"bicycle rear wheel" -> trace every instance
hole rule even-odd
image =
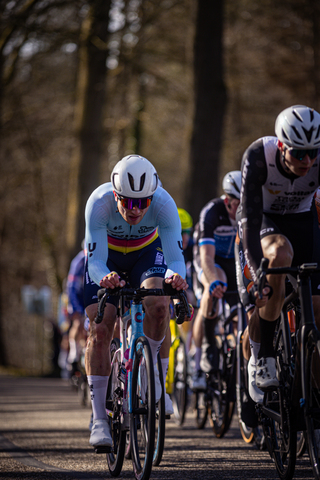
[[[182,425],[184,421],[187,405],[187,357],[185,345],[183,339],[179,337],[179,346],[175,349],[174,358],[174,383],[173,388],[172,399],[174,411],[174,419],[178,425]]]
[[[142,336],[135,340],[132,377],[132,412],[130,420],[131,455],[132,459],[134,473],[136,480],[148,480],[151,473],[154,452],[155,438],[155,397],[154,374],[154,368],[149,344],[146,338]]]
[[[265,395],[264,404],[268,408],[272,409],[274,413],[273,418],[268,417],[263,424],[263,429],[268,450],[271,457],[274,460],[279,477],[283,480],[291,480],[294,474],[296,461],[297,439],[297,432],[292,426],[292,412],[290,400],[293,380],[293,373],[291,363],[291,355],[290,340],[285,326],[286,318],[283,318],[283,313],[280,314],[282,318],[277,332],[275,345],[277,368],[277,373],[279,380],[279,388],[275,391],[269,392]]]
[[[210,423],[217,438],[222,438],[228,430],[230,426],[234,410],[235,402],[235,376],[236,372],[235,367],[235,348],[230,348],[228,340],[225,339],[226,344],[223,344],[219,351],[219,370],[213,379],[211,375],[209,386],[211,399],[208,410]],[[235,340],[233,344],[235,345]]]
[[[110,412],[111,417],[109,417],[113,442],[113,451],[107,454],[108,467],[111,475],[115,477],[120,475],[122,469],[125,451],[126,431],[122,427],[123,419],[122,406],[123,386],[118,377],[121,362],[120,341],[117,339],[113,339],[111,343],[111,373],[109,379],[107,393],[106,407]]]
[[[161,359],[158,353],[157,363],[162,391],[162,395],[158,402],[156,407],[155,422],[155,447],[153,459],[153,466],[158,466],[160,463],[163,455],[165,439],[165,389],[162,371]]]
[[[208,415],[208,396],[206,391],[196,391],[194,395],[195,395],[195,406],[194,408],[196,416],[196,424],[198,429],[203,429],[206,423]]]
[[[319,340],[320,335],[318,331],[312,330],[309,335],[307,345],[305,372],[305,418],[307,430],[307,442],[310,460],[312,466],[314,477],[319,480],[320,476],[320,338]]]

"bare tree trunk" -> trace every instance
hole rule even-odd
[[[319,112],[320,106],[320,5],[318,0],[310,0],[311,14],[313,29],[313,48],[314,68],[312,74],[313,81],[314,85],[314,98],[312,106]]]
[[[75,113],[75,125],[77,145],[71,161],[67,237],[67,245],[71,259],[79,250],[85,231],[84,211],[87,200],[91,193],[99,184],[100,161],[102,156],[103,128],[103,112],[105,103],[106,81],[107,70],[106,66],[107,52],[108,22],[111,0],[92,0],[90,9],[82,27],[82,38],[79,55],[78,83]]]
[[[217,181],[219,169],[220,153],[223,129],[223,122],[227,101],[226,90],[223,79],[223,57],[222,46],[223,24],[223,0],[217,0],[211,3],[204,0],[198,0],[198,9],[196,21],[196,31],[194,47],[194,72],[195,94],[195,110],[190,155],[191,168],[190,177],[193,186],[186,189],[186,203],[193,218],[198,218],[201,209],[207,201],[216,196],[219,188]]]

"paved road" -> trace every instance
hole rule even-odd
[[[95,455],[88,443],[89,435],[88,427],[90,416],[90,409],[81,407],[76,394],[65,380],[37,378],[19,378],[0,375],[0,479],[32,479],[95,480],[103,478],[112,478],[109,474],[105,455]],[[235,417],[230,430],[223,439],[216,439],[208,423],[204,430],[196,429],[191,410],[183,427],[178,427],[172,419],[167,421],[166,447],[161,465],[153,469],[151,480],[240,479],[278,479],[275,468],[267,452],[259,451],[253,446],[244,444]],[[295,479],[313,479],[306,454],[297,464]],[[119,479],[129,479],[133,478],[131,461],[125,460],[123,469]]]

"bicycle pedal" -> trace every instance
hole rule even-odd
[[[113,450],[112,446],[99,446],[94,448],[95,453],[98,454],[111,453]]]

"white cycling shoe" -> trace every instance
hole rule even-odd
[[[90,437],[89,443],[94,447],[100,447],[105,446],[109,447],[112,446],[112,440],[109,423],[107,419],[99,419],[93,421],[93,424]]]
[[[258,360],[257,366],[256,381],[257,387],[264,391],[265,390],[276,388],[279,386],[279,382],[276,376],[276,362],[275,358],[271,357],[263,357]]]
[[[257,387],[256,382],[256,372],[257,366],[252,362],[253,358],[252,356],[251,356],[248,362],[247,368],[248,372],[248,388],[249,394],[252,400],[257,403],[263,403],[264,393],[264,392]]]

